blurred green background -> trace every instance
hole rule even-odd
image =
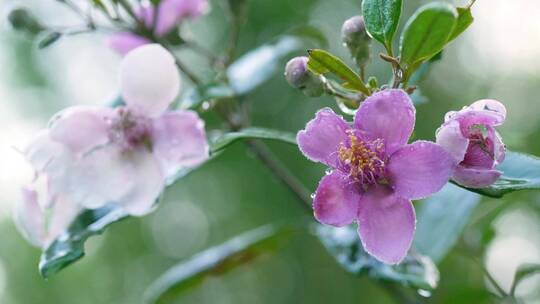
[[[120,58],[105,46],[106,34],[92,34],[63,39],[48,49],[38,51],[35,41],[13,31],[3,21],[0,39],[0,304],[40,304],[141,303],[144,289],[168,267],[202,250],[253,228],[284,219],[299,220],[305,213],[292,194],[275,179],[263,165],[240,144],[235,145],[213,161],[167,190],[162,204],[156,212],[144,218],[132,219],[115,224],[102,236],[92,238],[87,244],[87,257],[45,282],[37,272],[40,251],[29,246],[16,231],[11,219],[11,208],[17,199],[19,186],[32,177],[17,149],[23,146],[38,129],[45,127],[48,117],[66,106],[76,104],[103,104],[117,96],[118,83],[116,77]],[[508,121],[500,130],[509,149],[540,155],[540,35],[540,2],[536,0],[478,0],[473,10],[476,21],[466,33],[451,45],[420,86],[429,102],[418,107],[416,137],[431,140],[446,111],[457,109],[478,99],[493,98],[502,101],[508,108]],[[222,276],[212,276],[174,303],[250,304],[267,303],[397,303],[377,281],[353,276],[342,270],[314,237],[302,233],[277,253],[240,267]],[[459,243],[440,265],[440,285],[426,303],[495,303],[481,268],[485,268],[503,288],[509,289],[516,267],[527,262],[540,263],[540,191],[509,194],[503,199],[484,198],[475,211]],[[347,51],[341,46],[340,29],[343,20],[360,13],[360,0],[251,0],[247,24],[242,29],[239,50],[241,54],[276,37],[294,26],[308,23],[324,30],[335,54],[348,59]],[[295,132],[303,127],[318,108],[335,105],[331,98],[309,99],[289,87],[279,72],[273,79],[248,96],[246,102],[252,103],[252,124]],[[222,0],[213,0],[210,14],[186,26],[183,30],[200,43],[212,49],[222,50],[227,32]],[[28,7],[47,25],[76,25],[80,21],[55,0],[0,0],[3,12],[18,3]],[[293,147],[271,142],[270,147],[309,188],[314,190],[325,169],[308,161]],[[527,303],[540,303],[540,274],[523,281],[516,294]],[[203,78],[212,75],[201,58],[187,52],[181,54]],[[388,67],[375,57],[367,71],[383,80],[391,75]],[[404,17],[408,17],[423,1],[410,0],[405,3]],[[207,115],[209,129],[219,127],[219,121],[212,115]],[[480,263],[470,260],[464,252],[477,257]],[[460,6],[466,1],[453,1]],[[450,200],[446,208],[453,208]]]

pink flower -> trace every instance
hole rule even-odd
[[[408,95],[403,90],[386,90],[374,94],[364,101],[357,112],[353,124],[348,123],[328,108],[320,110],[314,119],[307,124],[306,129],[299,132],[297,138],[300,149],[311,160],[325,164],[333,168],[331,173],[322,178],[315,195],[313,206],[316,219],[322,223],[335,226],[344,226],[356,221],[360,238],[366,251],[384,263],[393,264],[399,263],[406,255],[411,245],[415,229],[415,211],[410,201],[426,197],[440,190],[447,182],[456,164],[450,153],[435,143],[424,141],[417,141],[411,144],[407,144],[415,123],[415,109]]]
[[[503,104],[494,100],[481,100],[457,112],[450,112],[446,114],[444,124],[437,131],[437,142],[452,154],[459,164],[453,174],[452,179],[461,185],[472,188],[479,188],[486,187],[492,184],[503,174],[494,168],[504,160],[505,154],[505,147],[501,137],[494,127],[503,124],[506,118],[506,110]]]
[[[149,4],[138,7],[135,11],[136,15],[148,29],[154,29],[154,33],[158,36],[164,36],[173,30],[183,21],[189,18],[196,18],[206,13],[209,9],[209,4],[207,0],[162,0],[158,7],[157,20],[154,27],[155,7]],[[142,45],[152,43],[149,39],[130,32],[120,32],[109,37],[108,42],[109,46],[118,52],[123,55],[127,54],[130,50]]]
[[[209,151],[202,120],[193,111],[166,111],[171,102],[176,98],[180,87],[180,80],[173,56],[160,45],[152,44],[135,49],[122,60],[120,77],[122,96],[127,105],[119,108],[76,106],[59,112],[51,121],[48,128],[40,133],[24,152],[37,172],[47,177],[51,196],[60,195],[69,201],[78,204],[81,208],[94,209],[110,204],[116,204],[132,215],[143,215],[152,211],[154,203],[164,188],[166,180],[181,169],[196,166],[207,160]]]

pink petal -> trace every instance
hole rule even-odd
[[[313,161],[323,163],[335,168],[338,164],[338,157],[337,152],[341,144],[348,142],[348,136],[346,132],[349,126],[342,117],[337,115],[329,108],[325,108],[320,110],[316,113],[316,117],[307,124],[305,130],[300,131],[297,136],[297,140],[299,148],[306,157]]]
[[[355,184],[349,179],[337,171],[335,171],[330,174],[323,177],[318,186],[314,200],[313,207],[315,216],[318,221],[324,224],[336,226],[344,226],[350,224],[356,217],[358,208],[358,204],[361,195]]]
[[[106,144],[109,140],[109,126],[108,121],[113,114],[111,109],[103,107],[75,106],[66,109],[55,115],[50,122],[50,138],[63,144],[69,148],[73,153],[82,154],[98,146]]]
[[[42,130],[37,134],[23,152],[26,158],[29,162],[36,170],[41,172],[48,171],[63,167],[63,158],[68,156],[69,152],[64,145],[51,139],[49,130]]]
[[[145,151],[133,151],[131,155],[127,156],[125,160],[130,172],[133,188],[117,202],[128,214],[135,216],[140,216],[145,215],[154,210],[154,206],[157,199],[163,190],[165,185],[165,179],[162,173],[159,162],[149,153]]]
[[[161,46],[157,44],[150,44],[135,49],[125,56],[121,64],[120,79],[122,96],[128,107],[132,110],[142,115],[151,116],[157,116],[165,111],[173,100],[177,97],[180,87],[180,79],[174,58],[171,53]]]
[[[484,147],[477,143],[470,143],[462,163],[470,166],[489,169],[493,168],[495,164],[494,154],[493,148],[494,148],[492,143],[488,143],[488,146]]]
[[[153,153],[158,160],[162,163],[162,167],[168,171],[172,171],[167,175],[172,174],[183,167],[193,167],[207,160],[209,156],[209,147],[206,138],[204,127],[204,123],[194,111],[176,111],[169,112],[153,120],[151,133]]]
[[[391,184],[397,195],[405,198],[414,200],[424,198],[440,190],[448,181],[457,163],[450,153],[440,146],[434,143],[426,141],[417,141],[412,144],[401,148],[392,155],[389,161],[387,169]]]
[[[35,191],[28,188],[22,188],[22,198],[15,206],[13,215],[16,226],[26,240],[36,247],[43,247],[45,240],[45,216],[38,202],[38,193]]]
[[[436,142],[450,153],[458,163],[464,159],[467,148],[469,144],[469,140],[464,137],[460,129],[459,121],[452,120],[442,125],[437,131],[436,138]]]
[[[112,49],[119,53],[120,55],[124,56],[132,50],[143,45],[152,43],[146,38],[137,35],[130,32],[120,32],[110,35],[107,40],[107,45]]]
[[[99,208],[110,203],[117,203],[132,191],[135,186],[134,178],[141,178],[140,173],[135,170],[138,165],[131,153],[122,151],[120,148],[114,145],[109,145],[104,147],[96,149],[92,151],[76,162],[71,165],[69,169],[69,184],[63,192],[70,196],[68,198],[86,208],[91,209]]]
[[[469,167],[459,165],[456,169],[453,174],[452,179],[459,184],[466,187],[473,188],[482,188],[487,187],[491,185],[497,181],[502,174],[502,172],[493,169],[489,169]]]
[[[211,8],[207,0],[170,0],[171,2],[175,2],[180,16],[182,18],[188,17],[193,18],[198,17],[206,13]]]
[[[498,101],[490,99],[484,99],[475,102],[468,107],[472,110],[484,112],[492,115],[497,118],[496,125],[500,125],[500,124],[504,123],[505,119],[506,119],[507,111],[504,105]]]
[[[66,197],[59,195],[56,199],[53,205],[51,210],[51,214],[47,236],[45,243],[45,247],[47,247],[56,239],[66,230],[67,230],[82,210],[82,208],[77,204],[67,199]]]
[[[179,11],[176,4],[174,0],[162,0],[159,6],[157,14],[157,21],[155,25],[155,31],[156,35],[160,36],[164,35],[173,30],[179,21]],[[139,19],[144,21],[145,25],[148,29],[152,29],[154,25],[155,7],[150,5],[140,6],[136,11],[136,15],[140,18]]]
[[[364,248],[367,252],[382,262],[389,264],[396,264],[402,261],[411,246],[414,234],[416,221],[414,208],[409,200],[399,197],[388,188],[380,186],[369,190],[362,196],[359,204],[358,217],[358,232]]]
[[[354,123],[357,128],[365,133],[369,139],[384,139],[388,156],[407,143],[412,133],[415,122],[415,109],[408,94],[402,90],[394,89],[390,89],[378,92],[367,98],[362,104],[356,114]]]

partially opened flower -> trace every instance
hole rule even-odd
[[[176,28],[179,24],[188,19],[198,17],[206,13],[209,9],[209,4],[207,0],[162,0],[158,6],[157,11],[155,6],[148,4],[142,5],[136,8],[135,13],[137,17],[147,30],[153,30],[155,35],[159,37],[165,36]],[[121,32],[110,36],[108,42],[109,46],[124,56],[131,50],[139,46],[152,43],[148,38],[129,32]]]
[[[452,177],[454,181],[466,187],[477,188],[486,187],[493,184],[503,173],[497,170],[496,166],[504,160],[506,149],[501,137],[494,127],[503,124],[506,118],[506,108],[498,101],[485,99],[478,101],[460,111],[453,111],[446,114],[444,124],[437,131],[437,142],[451,153],[459,163]]]
[[[24,152],[36,171],[48,177],[51,193],[60,195],[84,208],[93,209],[109,204],[116,204],[132,215],[143,215],[151,211],[155,201],[165,186],[165,180],[183,168],[196,166],[208,158],[208,150],[203,121],[193,111],[166,111],[171,102],[176,98],[180,85],[180,80],[173,56],[161,46],[154,44],[138,48],[127,55],[121,65],[121,82],[122,96],[127,106],[117,108],[78,106],[66,109],[55,116],[51,121],[48,129],[43,131]]]
[[[307,124],[306,129],[299,132],[297,138],[300,149],[310,159],[330,166],[333,170],[321,180],[315,195],[313,206],[315,216],[321,223],[336,226],[344,226],[356,221],[360,238],[366,251],[381,261],[390,264],[399,263],[406,255],[411,245],[415,229],[415,212],[410,200],[421,199],[440,190],[447,182],[456,164],[450,153],[435,143],[424,141],[417,141],[411,144],[407,144],[415,123],[415,109],[408,95],[403,90],[386,90],[374,94],[365,100],[357,112],[353,124],[348,123],[328,108],[320,110],[314,119]]]

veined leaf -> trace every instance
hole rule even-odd
[[[505,160],[496,168],[504,173],[492,186],[478,189],[466,188],[470,191],[491,197],[499,198],[508,193],[521,190],[540,190],[540,159],[534,156],[521,153],[508,151]]]
[[[367,95],[370,95],[370,93],[358,74],[357,74],[345,64],[342,60],[326,51],[318,49],[308,50],[309,56],[308,67],[314,74],[323,74],[330,73],[334,74],[343,81],[347,82],[350,87]]]
[[[423,61],[429,59],[441,51],[447,43],[456,26],[458,14],[455,8],[448,3],[438,2],[434,2],[423,6],[417,10],[413,16],[409,19],[402,34],[400,43],[401,55],[400,64],[409,70],[409,74],[412,73],[411,69],[415,69]]]
[[[236,132],[232,132],[219,135],[211,141],[211,147],[212,153],[218,152],[240,139],[267,139],[281,141],[290,144],[296,145],[296,137],[293,133],[263,128],[253,127],[249,127]]]
[[[390,53],[391,52],[393,39],[399,23],[402,9],[402,0],[363,0],[362,5],[362,14],[364,18],[366,29],[369,35],[384,45]]]
[[[145,303],[170,303],[179,297],[181,293],[201,283],[206,277],[216,275],[221,275],[237,267],[252,261],[262,255],[276,250],[290,235],[292,231],[288,229],[268,225],[248,232],[238,236],[220,245],[208,249],[195,255],[195,256],[172,267],[160,277],[149,287],[145,293]]]

